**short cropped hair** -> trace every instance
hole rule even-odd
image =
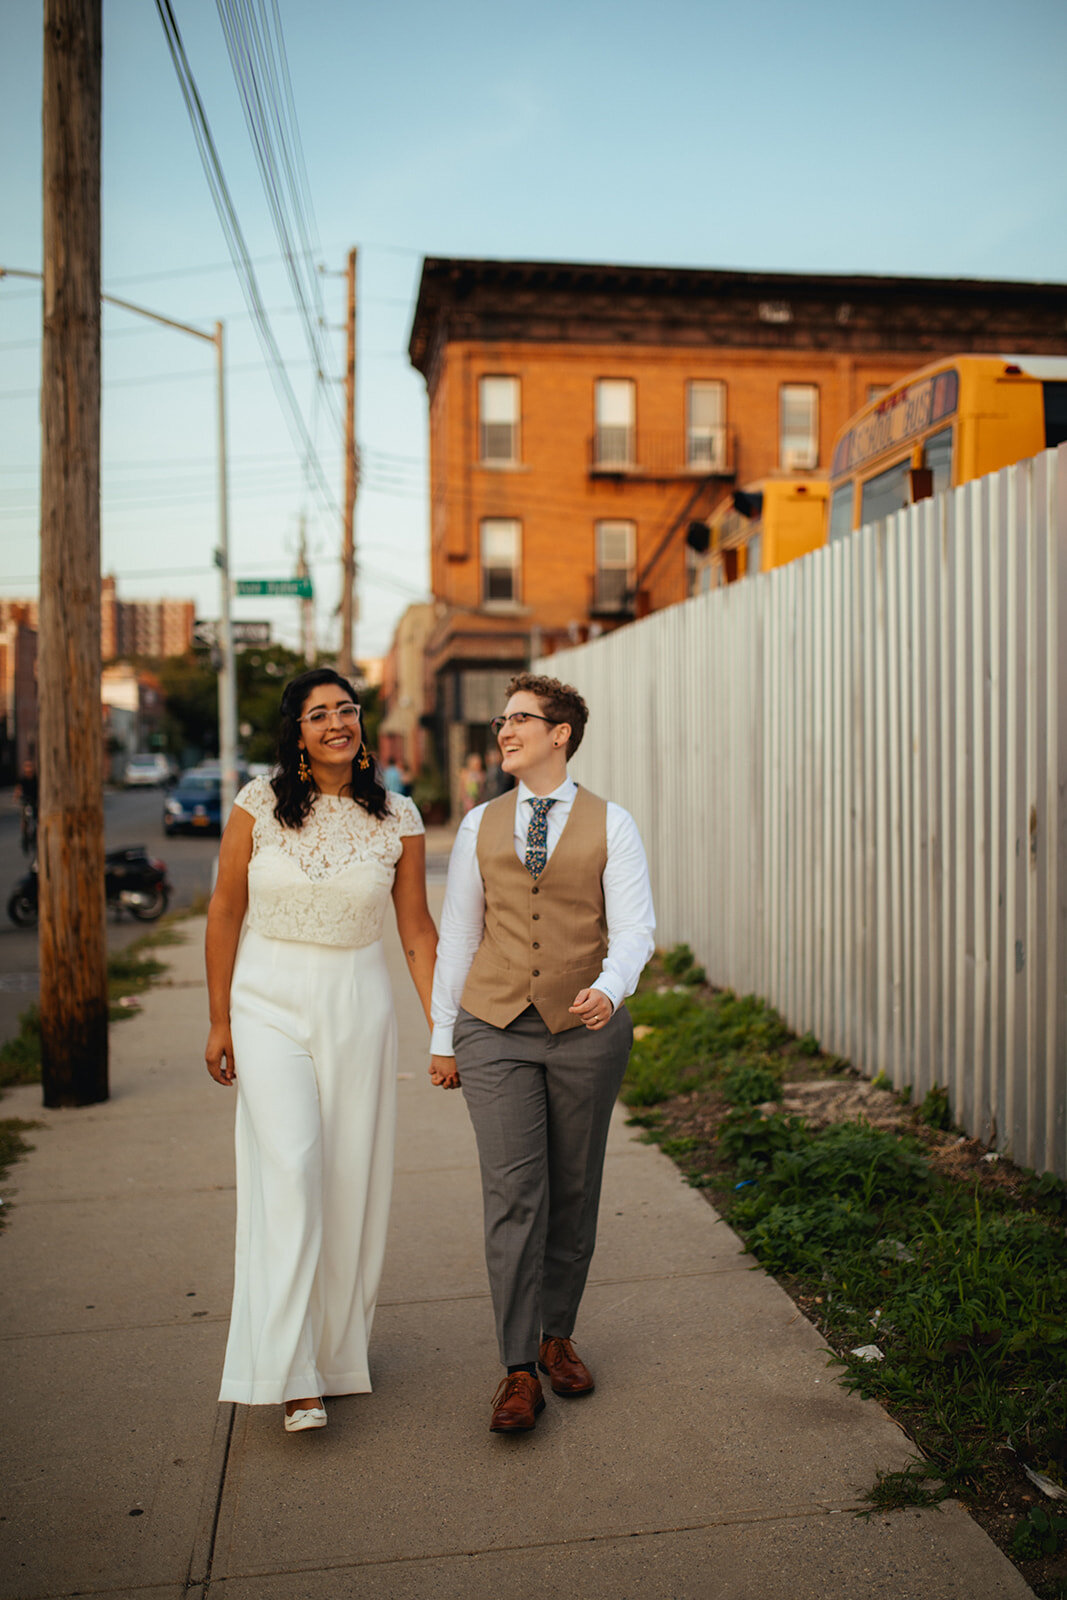
[[[580,746],[589,714],[587,704],[575,688],[556,679],[524,672],[511,677],[506,689],[506,699],[519,692],[526,692],[535,696],[541,704],[544,714],[557,723],[567,723],[571,730],[567,746],[567,758],[571,757]]]

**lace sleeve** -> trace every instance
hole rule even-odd
[[[251,815],[256,822],[261,821],[272,813],[275,800],[274,792],[267,777],[258,777],[253,779],[242,788],[235,797],[234,804]]]
[[[399,825],[399,834],[401,838],[416,836],[424,834],[425,830],[421,815],[412,798],[401,795],[394,795],[392,800],[396,803]]]

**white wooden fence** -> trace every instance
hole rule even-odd
[[[948,1088],[955,1120],[1023,1164],[1067,1174],[1067,446],[911,509],[771,574],[704,595],[538,664],[579,687],[591,707],[590,732],[571,769],[582,782],[633,811],[648,850],[662,946],[688,941],[714,983],[768,999],[790,1024],[871,1076],[881,1071],[920,1100],[935,1082]]]

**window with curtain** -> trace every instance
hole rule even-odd
[[[596,562],[594,603],[597,611],[623,611],[627,608],[629,592],[632,586],[635,560],[636,532],[635,524],[630,521],[598,521],[595,526]]]
[[[635,385],[632,380],[616,379],[597,380],[595,388],[595,418],[596,434],[594,454],[595,464],[600,467],[628,467],[635,463]]]
[[[516,603],[519,598],[519,568],[521,548],[521,527],[518,520],[494,518],[481,521],[482,602],[487,605]]]
[[[711,471],[724,467],[726,463],[726,441],[725,426],[726,404],[726,384],[718,381],[694,380],[687,383],[687,431],[686,462],[689,467]]]
[[[814,385],[794,385],[782,385],[780,392],[780,445],[779,464],[783,470],[810,470],[818,465],[818,388]]]
[[[516,377],[494,376],[482,376],[479,385],[479,456],[481,463],[489,465],[504,465],[516,463],[520,460],[519,427],[520,421],[520,383]]]

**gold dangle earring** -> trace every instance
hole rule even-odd
[[[371,764],[365,745],[361,740],[359,755],[359,766],[362,771],[366,771],[370,768]]]
[[[312,775],[311,770],[305,758],[305,753],[302,748],[299,754],[298,775],[301,781],[305,783],[310,783]]]

